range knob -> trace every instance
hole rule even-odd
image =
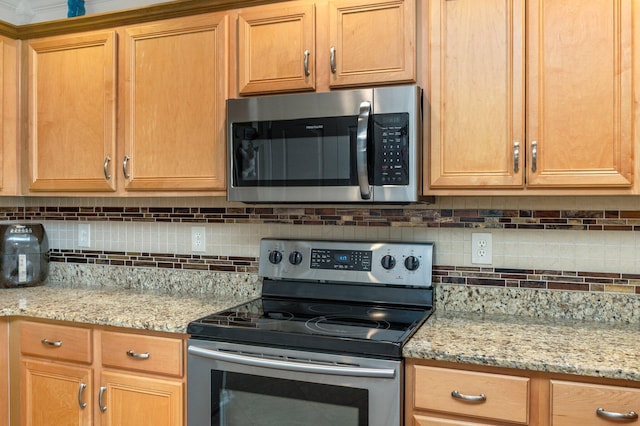
[[[270,263],[275,264],[279,264],[282,260],[282,254],[280,251],[274,250],[269,253],[269,259]]]
[[[289,255],[289,262],[293,265],[298,265],[302,262],[303,258],[301,253],[298,251],[292,251]]]
[[[381,260],[381,264],[384,269],[389,270],[394,268],[396,264],[396,262],[395,258],[391,255],[384,255]]]
[[[420,265],[420,262],[418,258],[414,256],[409,256],[405,259],[404,263],[405,267],[410,271],[414,271],[418,269]]]

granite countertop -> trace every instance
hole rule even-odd
[[[640,323],[615,323],[575,319],[541,318],[517,315],[461,311],[437,310],[404,346],[403,353],[405,357],[528,370],[640,381]],[[0,290],[0,316],[18,316],[75,322],[79,323],[178,333],[186,333],[188,322],[244,302],[254,297],[247,294],[180,294],[159,290],[120,288],[76,288],[46,285],[32,288],[12,288]]]
[[[551,319],[494,314],[448,311],[436,311],[404,347],[403,355],[408,358],[416,358],[548,372],[640,381],[640,324],[605,323],[594,321]]]
[[[178,295],[159,291],[139,290],[116,288],[107,289],[77,288],[69,288],[58,286],[41,286],[26,288],[9,288],[0,290],[0,316],[18,316],[77,322],[81,323],[180,333],[185,333],[189,322],[217,311],[242,303],[247,297],[211,295]]]

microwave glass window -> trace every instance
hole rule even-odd
[[[357,181],[355,162],[355,142],[357,122],[357,116],[347,116],[298,120],[266,121],[233,124],[234,182],[235,186],[307,186],[350,185]]]
[[[222,426],[250,425],[255,426],[298,426],[302,425],[327,426],[368,426],[368,391],[362,389],[276,378],[265,377],[225,371],[212,370],[212,405],[211,426]]]

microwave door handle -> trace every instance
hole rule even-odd
[[[371,103],[367,101],[363,101],[360,105],[360,111],[358,116],[356,142],[356,162],[358,181],[360,190],[361,198],[367,200],[371,198],[371,190],[369,185],[367,145],[368,137],[369,118],[371,110]]]

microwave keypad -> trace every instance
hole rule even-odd
[[[408,124],[408,117],[404,114],[384,114],[375,116],[375,133],[378,151],[375,184],[400,185],[407,185],[409,180],[408,160],[408,136],[407,132]]]

